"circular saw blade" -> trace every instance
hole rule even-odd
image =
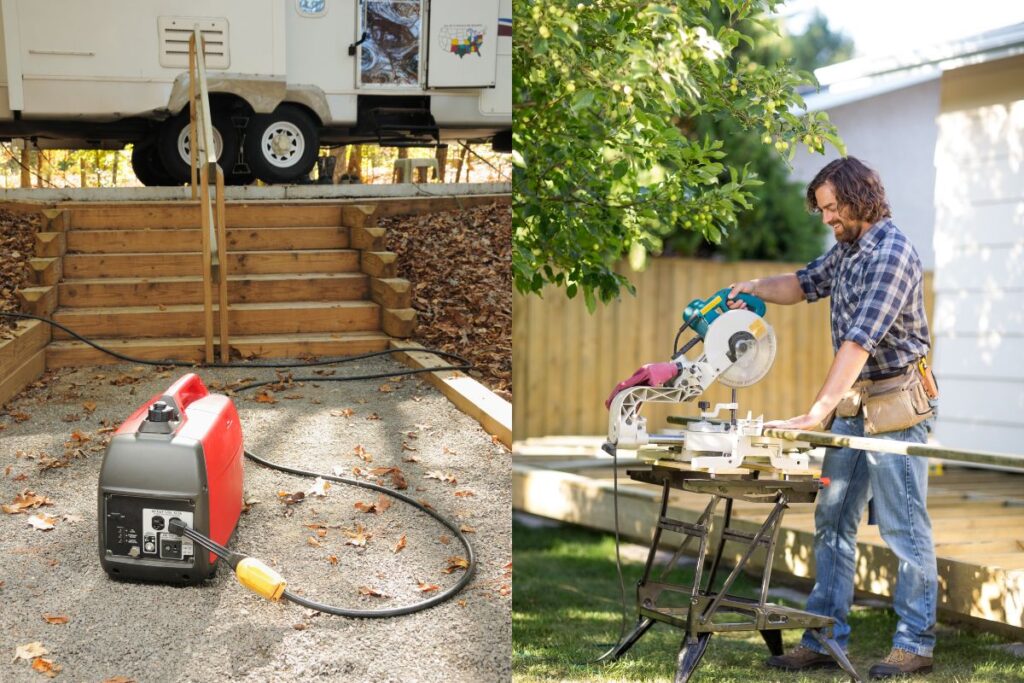
[[[706,347],[711,344],[739,352],[735,361],[719,375],[718,381],[731,388],[741,388],[749,386],[761,380],[768,372],[773,364],[776,352],[776,340],[773,328],[762,318],[749,311],[738,309],[724,314],[710,326],[704,342]],[[737,344],[737,339],[744,343]]]

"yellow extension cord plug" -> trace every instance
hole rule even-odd
[[[237,563],[235,570],[236,576],[241,584],[252,591],[271,601],[278,601],[286,588],[287,582],[275,571],[258,559],[247,557]]]

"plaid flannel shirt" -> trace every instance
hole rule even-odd
[[[883,218],[852,244],[838,242],[827,252],[795,273],[808,302],[831,296],[831,327],[834,352],[846,341],[854,341],[870,354],[860,375],[860,379],[875,379],[894,374],[928,353],[930,338],[923,297],[923,272],[918,254],[906,236],[887,218]]]

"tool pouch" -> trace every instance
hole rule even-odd
[[[864,404],[864,431],[866,436],[903,430],[920,423],[934,415],[921,375],[914,366],[910,366],[905,373],[895,377],[872,382],[865,387]]]
[[[856,385],[845,393],[841,398],[835,410],[836,416],[845,418],[854,417],[860,414],[862,405],[863,387]]]

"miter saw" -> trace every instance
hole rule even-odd
[[[609,404],[609,444],[619,449],[646,449],[639,455],[649,460],[683,460],[693,468],[712,471],[743,466],[745,458],[766,457],[773,468],[788,471],[808,470],[808,443],[763,436],[763,416],[736,419],[735,389],[749,386],[761,380],[769,371],[776,355],[776,339],[773,328],[764,318],[765,302],[752,294],[740,293],[733,298],[746,304],[746,308],[730,308],[728,304],[730,289],[725,287],[707,299],[693,299],[685,309],[676,342],[688,329],[694,335],[682,348],[674,351],[670,362],[644,367],[632,378],[620,384]],[[701,419],[688,422],[684,429],[650,435],[640,411],[645,402],[682,403],[692,401],[702,395],[716,380],[734,390],[732,403],[718,404],[711,411],[709,402],[699,401]],[[698,343],[702,343],[702,353],[692,361],[685,354]],[[730,411],[731,417],[728,421],[713,420],[723,411]],[[658,451],[644,448],[659,445]]]

